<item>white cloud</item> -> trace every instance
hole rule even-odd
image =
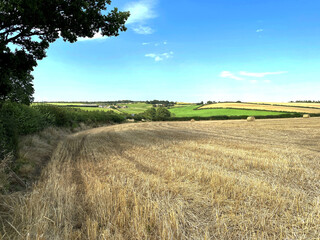
[[[137,24],[145,23],[146,20],[152,19],[157,17],[157,15],[154,10],[154,9],[156,2],[155,0],[143,0],[135,2],[129,3],[125,6],[125,10],[130,12],[130,16],[127,21],[126,24],[130,24],[139,23]]]
[[[264,29],[257,29],[256,32],[259,33],[264,31]]]
[[[109,38],[104,36],[99,32],[95,34],[92,38],[84,37],[85,38],[81,37],[76,40],[81,41],[97,40],[97,39],[101,40]]]
[[[142,43],[142,45],[149,45],[151,43]]]
[[[276,75],[283,74],[287,73],[287,71],[271,72],[256,73],[252,73],[244,71],[240,71],[240,73],[239,74],[243,76],[255,77],[259,77],[260,78],[264,77],[268,75]]]
[[[153,53],[145,54],[145,57],[149,57],[154,59],[157,62],[162,61],[166,59],[168,59],[174,56],[172,55],[174,54],[172,51],[168,53],[156,54]]]
[[[163,44],[166,45],[167,45],[167,41],[164,41]]]
[[[267,83],[271,83],[271,81],[269,80],[264,80],[263,82]]]
[[[236,80],[244,80],[240,77],[236,76],[230,72],[228,71],[223,71],[220,73],[220,77],[233,79]]]
[[[254,84],[258,82],[257,80],[250,80],[250,82]]]
[[[154,31],[153,29],[147,26],[145,26],[139,25],[138,27],[134,27],[133,30],[135,32],[139,34],[148,35],[153,33]]]

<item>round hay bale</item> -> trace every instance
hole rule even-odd
[[[189,121],[194,122],[195,122],[195,119],[192,119]]]
[[[310,115],[309,114],[305,114],[304,113],[303,118],[310,118]]]
[[[255,117],[253,116],[251,116],[247,118],[247,121],[255,121]]]
[[[146,120],[145,119],[141,119],[142,122],[146,122]]]

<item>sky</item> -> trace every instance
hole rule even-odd
[[[265,101],[282,102],[298,100],[320,100],[320,0],[217,0],[114,0],[108,10],[117,7],[122,11],[130,11],[131,15],[126,24],[128,31],[120,33],[119,37],[106,38],[97,33],[93,39],[80,39],[75,44],[58,40],[49,46],[46,58],[40,61],[34,71],[35,101],[77,101],[148,100],[158,99],[182,102],[219,101]]]

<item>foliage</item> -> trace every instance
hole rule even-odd
[[[164,100],[153,100],[151,101],[146,101],[147,104],[157,105],[161,105],[165,107],[172,106],[174,106],[176,103],[172,101]]]
[[[159,107],[159,109],[158,107],[156,111],[156,115],[155,119],[158,120],[165,120],[169,118],[170,118],[171,114],[169,110],[167,108],[163,107]]]
[[[124,25],[129,16],[129,12],[120,12],[115,8],[105,15],[103,12],[107,9],[106,5],[111,5],[111,0],[94,0],[90,1],[82,0],[71,1],[63,0],[30,0],[26,1],[9,0],[0,2],[0,100],[9,100],[27,104],[32,102],[33,87],[32,82],[33,78],[31,72],[37,64],[37,60],[43,59],[46,55],[46,50],[51,42],[52,43],[60,37],[65,41],[76,42],[78,37],[93,37],[95,33],[100,32],[105,36],[118,36],[120,31],[125,31],[126,27]]]
[[[151,108],[147,110],[141,114],[143,117],[149,120],[154,120],[156,117],[156,110],[155,108]]]

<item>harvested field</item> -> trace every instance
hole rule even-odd
[[[278,106],[262,104],[239,103],[217,103],[215,104],[211,104],[198,108],[201,109],[207,109],[224,108],[228,108],[247,109],[252,109],[259,110],[272,111],[291,112],[310,113],[320,113],[320,108],[318,109],[297,107],[291,106]]]
[[[118,125],[90,130],[72,135],[59,144],[40,180],[29,194],[23,195],[2,196],[0,200],[0,238],[7,239],[320,239],[320,118],[301,119],[259,120],[252,122],[241,120],[232,121],[180,122],[156,122]]]
[[[264,104],[277,105],[290,106],[303,107],[320,108],[320,103],[299,103],[301,102],[295,103],[291,103],[275,102],[260,102],[257,104]]]

